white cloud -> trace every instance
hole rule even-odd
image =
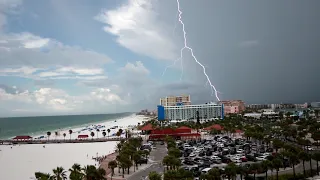
[[[0,75],[4,75],[2,76],[9,75],[22,74],[26,75],[30,75],[36,72],[37,71],[41,69],[30,67],[24,66],[26,67],[16,68],[8,68],[0,69]]]
[[[8,68],[0,69],[0,76],[11,76],[22,77],[36,80],[57,79],[72,79],[93,80],[107,79],[107,77],[104,73],[104,70],[100,68],[86,68],[68,67],[52,68],[48,69],[44,69],[36,68],[25,66],[26,67],[16,68]]]
[[[123,68],[120,68],[120,72],[121,71],[125,73],[131,73],[143,75],[148,75],[150,72],[143,64],[141,61],[136,61],[135,64],[131,63],[128,62]]]
[[[126,102],[120,98],[117,94],[112,93],[110,89],[108,88],[99,88],[90,93],[94,97],[92,98],[98,99],[104,101],[108,103],[113,103],[111,104],[118,103],[125,104]]]
[[[162,22],[157,18],[157,14],[154,9],[155,1],[145,0],[129,0],[128,3],[124,4],[120,7],[114,10],[103,10],[95,19],[103,23],[107,24],[103,29],[107,32],[117,36],[118,43],[134,52],[142,54],[151,57],[159,59],[173,60],[178,57],[175,44],[167,33],[169,29],[167,25]]]
[[[93,51],[84,49],[74,46],[69,46],[57,41],[53,39],[39,37],[29,33],[20,33],[18,34],[0,34],[0,41],[5,41],[8,43],[2,43],[1,45],[2,49],[9,49],[9,51],[5,50],[1,50],[0,63],[0,67],[8,67],[27,66],[39,68],[46,68],[50,66],[72,67],[76,64],[78,68],[95,68],[100,67],[105,64],[112,61],[110,58],[103,54],[98,53]]]
[[[72,73],[80,75],[96,75],[103,74],[104,70],[101,68],[80,68],[68,67],[64,67],[56,70],[58,71],[56,72],[71,73]]]
[[[44,77],[45,79],[45,77],[60,76],[65,74],[57,72],[47,71],[49,72],[42,72],[38,74],[36,74],[40,77]]]
[[[36,79],[78,79],[83,78],[88,80],[93,79],[104,79],[108,78],[104,74],[104,70],[100,67],[109,62],[111,62],[111,59],[104,55],[91,51],[82,49],[78,47],[73,47],[65,45],[55,40],[39,37],[29,33],[19,33],[21,34],[0,35],[0,41],[3,42],[0,49],[1,53],[0,60],[0,76],[13,76]],[[87,77],[80,77],[82,76],[89,76]]]
[[[74,79],[89,80],[105,80],[109,78],[106,76],[61,76],[59,77],[51,77],[48,79]]]
[[[36,48],[40,48],[45,46],[48,45],[49,41],[49,39],[47,38],[45,39],[33,40],[24,42],[23,44],[25,48],[29,48],[31,49]]]
[[[64,91],[60,89],[48,88],[41,88],[32,92],[26,91],[21,92],[15,94],[11,94],[7,92],[2,88],[0,88],[0,107],[1,107],[9,103],[14,103],[14,107],[11,111],[21,112],[23,111],[28,112],[31,106],[33,110],[36,109],[40,112],[63,112],[67,111],[80,112],[89,112],[97,108],[97,104],[102,104],[104,108],[108,108],[108,105],[112,105],[117,104],[124,105],[128,103],[119,97],[120,96],[113,92],[108,88],[99,88],[95,89],[88,93],[78,96],[73,96]],[[1,111],[4,111],[0,109],[0,113],[6,113]]]
[[[67,77],[71,75],[91,76],[98,75],[102,75],[104,72],[105,71],[101,68],[85,68],[67,67],[60,67],[62,68],[58,68],[52,71],[41,72],[41,73],[36,74],[36,76],[42,77],[65,76]],[[63,78],[65,77],[61,77]]]

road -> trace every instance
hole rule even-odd
[[[131,180],[137,180],[148,179],[148,176],[150,172],[155,171],[161,174],[163,174],[164,166],[163,168],[162,162],[163,158],[167,155],[167,150],[165,146],[166,145],[162,145],[156,144],[156,149],[152,150],[150,154],[150,159],[149,163],[151,163],[151,166],[141,171],[135,173],[126,179]]]

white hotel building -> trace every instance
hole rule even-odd
[[[224,104],[220,105],[213,103],[206,103],[208,104],[192,105],[185,105],[167,106],[163,106],[164,108],[164,113],[165,119],[172,120],[196,120],[197,118],[197,110],[199,113],[200,120],[210,120],[218,118],[222,119],[224,118],[224,114],[223,105]]]

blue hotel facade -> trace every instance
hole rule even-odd
[[[175,106],[166,106],[158,105],[158,121],[162,121],[166,119],[171,120],[182,120],[195,119],[196,117],[196,112],[198,111],[201,119],[213,119],[217,118],[224,119],[224,105],[209,103],[210,104],[192,105],[184,105],[180,104]]]

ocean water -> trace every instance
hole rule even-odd
[[[78,115],[56,116],[50,116],[28,117],[20,117],[0,118],[0,139],[5,139],[13,137],[19,135],[29,135],[46,133],[47,131],[51,131],[59,129],[64,129],[68,128],[72,129],[72,128],[95,123],[102,122],[110,120],[110,121],[132,115],[134,113],[120,113],[116,114],[108,114],[86,115]]]

